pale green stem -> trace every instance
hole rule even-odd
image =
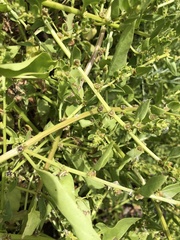
[[[16,147],[0,156],[0,164],[11,158],[18,155],[21,151],[17,150],[21,147],[24,149],[22,151],[27,148],[38,142],[47,136],[73,123],[90,116],[96,114],[100,113],[99,112],[98,108],[95,108],[90,111],[85,112],[81,114],[77,115],[58,124],[40,133],[23,143],[23,144]],[[136,108],[127,108],[123,110],[121,108],[115,107],[116,108],[112,108],[112,110],[125,113],[127,112],[136,110]],[[102,110],[102,112],[107,112],[104,110]]]
[[[160,207],[158,203],[154,202],[158,215],[163,229],[165,234],[166,234],[168,240],[173,240],[171,236],[170,232],[165,219],[162,212]]]
[[[84,18],[87,18],[92,19],[104,25],[106,25],[110,26],[114,28],[119,28],[120,26],[120,25],[115,23],[111,23],[107,20],[109,19],[105,19],[93,14],[87,12],[83,12],[80,10],[72,7],[66,6],[62,4],[52,1],[43,1],[42,4],[43,6],[56,9],[71,13],[75,14],[76,15],[80,15]]]
[[[161,59],[169,56],[169,53],[167,52],[159,56],[157,56],[153,58],[145,63],[139,66],[142,67],[143,67],[151,64]]]
[[[160,8],[165,6],[174,2],[174,0],[171,0],[167,1],[158,5],[157,8]]]
[[[41,160],[42,161],[49,163],[54,166],[58,168],[60,170],[66,171],[77,175],[79,176],[93,180],[99,183],[101,183],[108,187],[121,190],[127,192],[131,195],[135,195],[135,191],[133,189],[127,188],[115,183],[107,181],[91,175],[91,173],[83,172],[66,166],[54,161],[53,162],[51,161],[47,158],[38,154],[31,150],[28,149],[27,148],[23,154],[34,168],[36,169],[36,166],[29,156],[30,155]],[[153,194],[149,197],[149,198],[160,201],[175,205],[180,206],[180,201],[179,201],[169,198],[160,197]]]
[[[112,117],[123,127],[125,128],[126,124],[120,119],[106,102],[99,92],[98,92],[94,86],[94,85],[90,79],[80,66],[79,68],[78,66],[78,71],[79,71],[83,78],[87,83],[95,94],[103,106],[109,114]],[[71,54],[70,52],[62,42],[59,38],[56,33],[52,28],[50,24],[49,24],[47,20],[45,20],[45,23],[49,29],[52,35],[62,49],[64,51],[68,58],[70,58]],[[130,136],[134,139],[136,143],[142,147],[144,151],[145,151],[152,157],[156,160],[160,160],[160,158],[153,153],[140,139],[131,132],[129,131]]]

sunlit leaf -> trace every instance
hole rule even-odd
[[[99,236],[98,235],[95,231],[92,226],[92,224],[89,220],[89,217],[86,217],[86,216],[79,208],[75,201],[69,194],[69,193],[66,188],[65,184],[61,184],[61,182],[58,177],[46,171],[38,169],[36,169],[36,170],[42,179],[44,184],[52,199],[54,204],[56,205],[59,210],[66,218],[72,226],[73,227],[77,237],[81,240],[87,239],[92,240],[100,240]]]
[[[168,103],[167,106],[170,110],[174,111],[178,111],[180,108],[180,102],[176,101],[172,101]]]
[[[170,153],[169,158],[179,158],[180,156],[180,147],[178,146],[179,147],[174,147]]]
[[[47,53],[44,52],[32,58],[20,63],[0,64],[0,74],[6,77],[11,78],[22,76],[33,77],[39,77],[43,78],[48,76],[49,74],[50,69],[56,64],[50,57]]]
[[[150,100],[146,100],[144,101],[143,101],[137,110],[135,115],[135,119],[136,121],[140,121],[141,122],[146,116],[149,110]]]
[[[95,4],[99,3],[99,0],[83,0],[83,9],[87,7],[87,6],[91,4]]]
[[[36,228],[37,228],[40,223],[41,219],[40,218],[40,212],[36,210],[36,203],[34,200],[34,204],[32,208],[31,209],[30,213],[28,215],[28,219],[26,225],[26,226],[22,235],[22,239],[23,238],[26,236],[31,236],[34,232]]]
[[[144,185],[140,188],[139,193],[145,197],[148,197],[154,193],[161,188],[162,184],[166,181],[167,177],[168,176],[159,175],[151,177],[148,181],[147,181],[145,185]]]
[[[179,183],[171,184],[162,189],[161,192],[163,195],[164,196],[169,198],[173,198],[176,194],[180,193],[180,183],[178,182]]]
[[[127,55],[133,40],[135,24],[136,21],[135,21],[130,24],[126,25],[125,28],[121,34],[120,39],[116,47],[115,53],[111,62],[109,69],[109,74],[110,76],[114,74],[114,72],[121,70],[125,65],[126,67],[127,59]]]
[[[94,166],[94,168],[97,172],[98,171],[105,166],[110,159],[113,155],[113,142],[111,142],[108,147],[107,147],[105,151],[100,158],[96,163]]]
[[[136,223],[139,219],[140,218],[126,218],[119,220],[115,226],[111,228],[106,226],[104,223],[98,223],[97,226],[100,230],[103,235],[103,240],[108,240],[121,239],[123,236],[132,225]]]

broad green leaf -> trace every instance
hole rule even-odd
[[[86,183],[87,183],[88,187],[95,189],[101,189],[105,187],[105,185],[104,184],[93,179],[93,177],[89,176],[88,175],[85,179]]]
[[[143,101],[137,110],[135,116],[135,123],[136,121],[138,122],[140,121],[141,122],[146,116],[149,110],[150,100],[147,100]]]
[[[137,67],[136,70],[136,74],[137,76],[141,76],[150,72],[152,68],[153,67]]]
[[[145,11],[148,7],[150,4],[151,3],[155,2],[153,1],[155,0],[141,0],[141,7],[142,11]]]
[[[167,106],[170,110],[174,111],[178,111],[180,108],[180,102],[178,101],[171,101],[171,102],[167,104]]]
[[[120,0],[119,2],[119,6],[122,12],[123,11],[127,11],[127,13],[130,9],[131,11],[130,3],[129,5],[129,0]]]
[[[37,172],[40,176],[43,181],[44,184],[51,197],[53,202],[57,207],[61,213],[62,213],[72,226],[75,232],[75,233],[79,240],[89,239],[90,240],[100,240],[100,238],[93,228],[92,224],[89,220],[89,216],[88,218],[79,208],[77,204],[73,198],[70,195],[66,188],[65,184],[62,184],[58,177],[48,172],[37,168],[36,170]]]
[[[118,171],[122,170],[122,169],[126,164],[134,159],[139,157],[143,152],[144,151],[140,151],[136,148],[134,149],[133,149],[127,152],[125,156],[120,162],[118,167]]]
[[[98,171],[105,166],[110,159],[113,155],[113,142],[111,142],[105,151],[100,158],[96,163],[94,166],[94,168],[97,172]]]
[[[155,30],[151,33],[151,37],[150,38],[151,40],[159,34],[162,30],[165,23],[165,19],[162,19],[157,22],[157,26]]]
[[[84,128],[88,127],[92,125],[92,121],[84,119],[80,120],[79,122],[82,128]]]
[[[0,64],[0,75],[2,75],[8,78],[13,78],[22,76],[25,77],[32,77],[43,78],[48,76],[49,74],[49,70],[52,69],[53,66],[55,66],[55,63],[50,57],[47,53],[44,52],[32,58],[20,63]]]
[[[88,41],[89,41],[96,35],[97,31],[97,29],[95,28],[91,28],[86,31],[82,33],[83,38],[87,40]]]
[[[145,185],[140,188],[139,193],[145,197],[148,197],[158,190],[166,180],[167,178],[166,176],[160,175],[156,175],[158,176],[154,176],[147,181]]]
[[[177,70],[176,63],[175,62],[171,62],[167,57],[166,61],[167,67],[168,67],[170,71],[173,76],[179,76],[180,75]]]
[[[89,223],[90,225],[92,220],[91,219],[91,211],[89,203],[89,201],[82,198],[78,198],[76,201],[77,204],[79,208],[79,210],[80,208],[82,212],[86,215],[87,219],[89,219]]]
[[[137,222],[140,218],[125,218],[120,220],[119,220],[115,226],[111,228],[107,227],[104,223],[99,223],[96,225],[100,230],[103,235],[103,240],[110,240],[121,239],[123,236],[131,226]]]
[[[66,171],[63,176],[63,172],[61,172],[59,178],[60,176],[60,181],[62,185],[63,186],[65,187],[69,195],[70,196],[71,196],[73,200],[75,200],[75,196],[74,183],[72,176],[70,173],[66,173]]]
[[[120,13],[120,0],[115,0],[112,2],[111,9],[111,18],[114,19],[119,17]]]
[[[81,58],[81,52],[79,48],[75,45],[72,50],[71,56],[70,59],[71,65],[73,65],[75,60],[79,60],[80,62]]]
[[[66,16],[66,20],[67,30],[68,34],[70,34],[70,36],[73,32],[73,22],[75,14],[69,13],[71,14],[67,14]]]
[[[40,116],[47,116],[47,118],[50,110],[50,107],[48,103],[48,102],[43,99],[38,99],[37,102],[37,110]]]
[[[180,183],[174,183],[176,184],[172,184],[167,186],[161,190],[161,192],[163,195],[164,196],[169,198],[173,198],[176,194],[180,193]]]
[[[5,200],[8,201],[12,212],[16,212],[18,211],[20,207],[21,195],[21,191],[19,189],[15,188],[13,190],[8,192],[6,195],[7,199]]]
[[[88,5],[93,4],[98,4],[99,2],[99,0],[83,0],[83,9],[85,9]]]
[[[36,204],[37,206],[36,200],[35,200],[30,212],[28,215],[28,219],[26,225],[26,226],[22,235],[22,239],[23,238],[27,236],[31,236],[34,232],[35,230],[39,225],[41,220],[40,217],[40,212],[36,210]]]
[[[135,19],[131,24],[126,25],[125,28],[122,33],[120,37],[120,39],[118,43],[116,48],[115,53],[111,62],[109,70],[109,74],[110,76],[114,74],[115,72],[121,70],[125,65],[126,67],[127,59],[127,55],[133,40],[135,25],[135,21],[136,23]]]
[[[0,4],[0,12],[8,12],[9,10],[7,6],[7,4],[1,3]]]
[[[178,146],[179,147],[174,147],[170,153],[169,159],[170,158],[179,158],[180,156],[180,147]]]
[[[163,113],[166,112],[162,109],[154,105],[153,106],[152,104],[151,109],[152,114],[159,115],[165,114]]]
[[[68,117],[77,109],[77,106],[71,105],[69,106],[67,106],[65,112]]]

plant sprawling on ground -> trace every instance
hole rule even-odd
[[[1,172],[0,191],[0,239],[35,239],[53,239],[107,240],[124,239],[134,240],[169,239],[179,239],[180,209],[180,173],[179,166],[180,162],[179,129],[180,105],[179,101],[180,87],[179,59],[180,12],[178,0],[68,0],[62,1],[14,0],[10,1],[0,0],[0,113],[1,145],[0,168]]]

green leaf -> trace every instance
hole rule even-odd
[[[127,55],[133,40],[135,25],[136,20],[135,19],[132,23],[127,25],[123,31],[120,37],[120,39],[117,45],[115,53],[111,62],[109,70],[109,74],[110,76],[114,74],[115,72],[121,70],[125,65],[126,67],[127,59]]]
[[[174,111],[178,111],[180,108],[180,103],[177,101],[171,101],[171,102],[167,104],[167,106],[170,110]]]
[[[167,57],[166,61],[167,67],[168,67],[170,71],[173,76],[179,76],[180,75],[177,70],[176,63],[174,62],[170,62],[170,61]]]
[[[47,116],[47,118],[50,110],[50,107],[48,103],[48,102],[43,99],[38,99],[37,102],[37,110],[40,116]]]
[[[97,172],[98,171],[106,165],[110,158],[112,158],[113,154],[113,142],[111,142],[105,151],[100,158],[96,163],[94,166],[94,168]]]
[[[123,11],[127,11],[127,13],[130,9],[131,11],[130,3],[129,5],[129,0],[122,0],[119,2],[119,6],[122,12]]]
[[[22,239],[23,238],[27,236],[31,236],[34,232],[35,230],[39,225],[41,221],[40,216],[40,212],[38,211],[36,211],[36,206],[37,204],[35,199],[32,209],[31,207],[31,209],[30,213],[28,215],[28,219],[26,225],[26,226],[22,235]]]
[[[81,60],[81,52],[79,48],[75,45],[72,50],[71,57],[70,58],[70,62],[72,66],[74,62],[76,60],[82,61]]]
[[[170,158],[179,158],[180,156],[180,147],[178,146],[179,147],[174,147],[170,153],[169,159]]]
[[[83,0],[83,9],[85,9],[88,5],[93,4],[98,4],[99,2],[99,0]]]
[[[0,75],[2,75],[8,78],[13,78],[22,76],[25,77],[31,77],[44,78],[48,76],[49,74],[50,68],[51,70],[54,65],[55,67],[55,63],[50,57],[47,53],[44,52],[32,58],[20,63],[0,64]]]
[[[93,179],[93,177],[89,176],[88,175],[85,179],[86,183],[87,183],[88,187],[95,189],[101,189],[105,187],[105,185],[104,184]]]
[[[137,76],[141,76],[150,72],[152,68],[153,67],[137,67],[136,70],[136,74]]]
[[[53,202],[57,207],[59,210],[66,218],[72,226],[79,240],[85,240],[83,239],[94,240],[100,240],[100,238],[93,228],[92,224],[89,220],[89,216],[88,218],[79,208],[77,204],[70,194],[69,193],[66,188],[66,184],[62,184],[58,177],[48,172],[37,168],[36,170],[42,179],[45,186],[51,197]]]
[[[99,223],[96,225],[100,230],[103,235],[103,240],[110,240],[121,239],[123,236],[131,226],[137,222],[140,218],[127,218],[119,220],[115,226],[111,228],[107,227],[104,223]]]
[[[9,10],[7,6],[7,4],[1,3],[0,4],[0,12],[8,12]]]
[[[152,105],[151,108],[151,113],[156,115],[160,115],[164,114],[165,110],[162,109],[154,105]]]
[[[160,175],[156,175],[158,176],[154,176],[147,181],[145,185],[144,185],[140,188],[139,193],[145,197],[148,197],[158,190],[166,180],[167,178],[166,176]]]
[[[159,34],[162,30],[165,23],[165,19],[162,19],[158,21],[157,23],[157,27],[151,34],[150,40],[151,38],[151,40]]]
[[[74,201],[75,199],[75,195],[74,182],[71,174],[69,173],[64,172],[66,173],[64,173],[65,175],[62,174],[62,176],[60,176],[60,181],[62,185],[63,186],[65,187],[69,195],[70,196],[71,196]]]
[[[19,189],[15,188],[11,189],[13,190],[7,192],[6,197],[6,201],[8,202],[10,210],[9,208],[9,210],[13,213],[18,211],[20,207],[21,195],[21,191]]]
[[[138,122],[140,121],[141,122],[146,116],[149,110],[150,100],[147,100],[143,101],[137,110],[135,116],[135,123],[136,121]]]
[[[164,196],[169,198],[173,198],[176,194],[180,193],[180,183],[174,183],[176,184],[172,184],[167,186],[161,190],[161,192],[163,195]]]
[[[121,161],[118,167],[118,171],[122,170],[122,169],[126,164],[134,159],[139,157],[143,152],[144,151],[141,151],[136,148],[133,149],[127,152],[125,156]]]
[[[92,121],[84,119],[80,120],[79,122],[82,128],[84,128],[88,127],[92,125]]]
[[[119,17],[120,13],[120,0],[115,0],[112,2],[111,9],[111,18],[114,19]]]

